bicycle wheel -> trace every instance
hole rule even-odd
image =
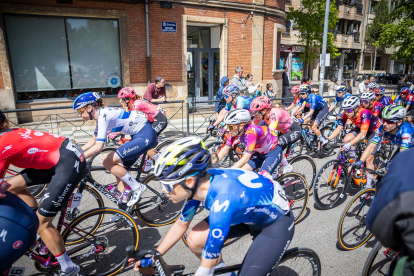
[[[365,189],[357,193],[346,206],[340,218],[338,226],[337,233],[339,243],[342,248],[348,250],[352,250],[357,248],[361,246],[365,243],[371,238],[372,234],[367,228],[365,222],[366,215],[374,200],[375,195],[376,191],[373,187],[368,189]],[[365,197],[369,195],[368,199]]]
[[[299,155],[289,160],[289,164],[293,166],[293,171],[299,173],[304,177],[309,186],[308,188],[310,192],[311,188],[312,190],[314,180],[317,172],[317,166],[315,161],[310,156],[306,155]]]
[[[346,168],[342,167],[339,173],[340,167],[339,169],[340,161],[338,160],[331,160],[324,164],[319,171],[314,182],[313,193],[314,200],[316,205],[320,208],[325,210],[333,208],[337,206],[341,201],[344,197],[347,189],[348,179],[348,173]]]
[[[185,201],[174,203],[168,198],[167,194],[162,191],[162,185],[156,178],[152,173],[143,182],[147,187],[146,191],[142,195],[140,200],[135,206],[135,211],[138,217],[145,223],[151,226],[163,226],[171,223],[175,221],[180,215],[184,205]]]
[[[309,275],[316,276],[321,276],[321,263],[319,258],[316,252],[310,249],[306,248],[298,247],[300,248],[294,248],[287,250],[283,256],[278,264],[273,269],[269,275],[275,276],[280,275],[286,276],[287,275],[291,275],[298,276],[296,275],[305,276]]]
[[[221,149],[223,145],[223,142],[221,141],[215,141],[210,143],[208,143],[205,147],[211,152],[209,153],[214,153],[218,154]],[[234,160],[231,159],[234,159],[230,157],[230,155],[234,156],[235,155],[229,152],[223,159],[221,162],[221,167],[225,168],[229,168],[230,167],[234,164]]]
[[[383,247],[380,242],[377,242],[371,251],[366,261],[362,272],[362,276],[388,275],[389,268],[392,262],[397,255],[397,253],[393,252]]]
[[[40,185],[35,185],[28,187],[27,188],[27,189],[34,197],[38,199],[42,197],[47,185],[48,184],[38,184]],[[22,168],[15,167],[14,165],[10,165],[5,174],[4,179],[6,181],[18,174],[22,171]]]
[[[302,154],[303,149],[305,144],[303,136],[300,139],[293,144],[292,145],[290,148],[290,151],[289,158],[293,158]]]
[[[284,189],[286,195],[292,202],[290,207],[294,215],[296,224],[298,222],[305,212],[309,199],[309,193],[308,186],[304,177],[297,173],[287,173],[277,178],[276,181],[280,183]]]
[[[166,141],[161,141],[155,148],[155,150],[159,152],[163,152],[169,145],[175,141],[176,140],[164,140]]]
[[[70,224],[64,231],[62,235],[67,252],[74,262],[79,265],[81,269],[79,274],[86,275],[95,275],[100,276],[113,275],[119,272],[122,268],[125,258],[125,250],[127,246],[133,245],[136,251],[138,247],[139,239],[138,227],[132,217],[126,213],[118,209],[106,208],[97,208],[81,215]],[[100,247],[104,248],[102,252],[94,253]],[[97,220],[101,221],[97,229],[95,226]],[[69,240],[78,240],[77,243],[66,242]],[[116,215],[120,218],[116,220],[112,218]],[[76,233],[82,233],[82,237]]]
[[[328,156],[333,152],[334,148],[332,144],[329,143],[325,145],[322,150],[322,155],[323,153],[324,157]],[[331,133],[334,131],[332,127],[328,126],[325,126],[320,129],[321,134],[325,137],[329,137],[330,133]]]

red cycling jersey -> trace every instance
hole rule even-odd
[[[66,138],[64,137],[48,133],[34,131],[27,129],[20,128],[18,129],[14,129],[6,132],[0,133],[0,178],[3,178],[10,164],[20,168],[49,169],[53,168],[59,160],[60,156],[59,149]]]
[[[362,108],[359,108],[359,110],[357,116],[352,118],[348,118],[347,114],[345,112],[343,115],[339,123],[339,125],[344,126],[346,123],[347,119],[350,119],[350,120],[355,126],[361,130],[365,130],[369,133],[370,133],[378,129],[381,125],[381,123],[378,117],[374,116],[372,112],[370,110]]]

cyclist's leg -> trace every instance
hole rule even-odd
[[[260,169],[260,171],[266,171],[271,175],[280,162],[281,162],[283,154],[282,153],[282,147],[279,145],[277,145],[272,151],[266,154],[262,154],[263,157],[262,158],[264,157],[264,161]]]
[[[243,276],[249,275],[262,276],[268,275],[274,266],[278,263],[289,246],[293,237],[295,227],[293,214],[291,211],[278,221],[261,230],[257,236],[256,236],[245,257],[238,275]]]
[[[289,129],[290,131],[278,137],[279,141],[278,146],[279,144],[282,148],[282,152],[287,148],[289,149],[294,142],[298,141],[301,137],[301,129],[299,123],[295,122],[293,122]],[[282,164],[283,168],[288,168],[287,166],[289,165],[285,155],[283,155]]]
[[[261,167],[264,161],[263,155],[257,152],[254,152],[250,159],[242,168],[242,169],[251,170],[255,170]]]
[[[379,144],[378,144],[373,152],[367,159],[366,162],[367,168],[373,170],[374,168],[374,157],[376,152],[377,152],[381,145],[382,139],[381,140]],[[373,177],[374,175],[370,173],[367,172],[367,181],[366,186],[367,188],[371,188],[372,186]],[[372,139],[375,137],[375,131],[367,134],[368,139],[368,145],[371,144]]]
[[[154,120],[155,119],[151,124],[152,127],[156,133],[157,137],[165,130],[168,124],[168,120],[167,120],[166,116],[164,116],[162,112],[159,112],[158,114],[154,116]],[[150,149],[147,154],[151,157],[155,156],[156,154],[156,153],[155,149]]]
[[[318,126],[322,124],[328,115],[329,111],[329,107],[326,105],[321,109],[317,110],[312,114],[311,119],[314,120],[314,124],[312,125],[312,129],[317,137],[318,137],[320,141],[325,141],[323,140],[322,139],[322,135],[318,128]]]

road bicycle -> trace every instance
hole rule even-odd
[[[298,275],[305,276],[310,275],[317,276],[321,275],[321,264],[318,255],[312,249],[300,247],[296,247],[286,251],[283,256],[268,275]],[[191,276],[195,273],[184,274],[185,265],[168,265],[164,260],[161,254],[157,250],[149,249],[136,251],[133,246],[127,248],[127,259],[132,258],[136,260],[139,260],[145,257],[154,257],[154,265],[144,275],[187,276]],[[232,272],[240,270],[242,264],[235,265],[224,267],[219,269],[215,269],[214,275],[219,275],[225,273]],[[125,260],[124,269],[127,265],[129,263]]]
[[[388,248],[383,247],[381,243],[377,242],[371,251],[366,261],[362,272],[362,276],[386,275],[388,275],[390,266],[392,261],[394,261],[398,254],[398,253],[393,251]]]
[[[294,144],[298,143],[299,144],[294,146],[298,147],[302,147],[305,146],[307,151],[309,152],[313,152],[317,153],[319,158],[323,158],[330,155],[333,151],[334,149],[332,145],[328,143],[329,144],[327,144],[321,148],[321,144],[318,140],[318,137],[316,137],[315,133],[311,132],[308,128],[304,128],[304,126],[310,126],[310,124],[301,124],[301,128],[302,138]],[[321,134],[325,137],[329,137],[327,135],[333,131],[333,129],[329,126],[323,126],[320,130]],[[302,152],[302,150],[299,151]]]

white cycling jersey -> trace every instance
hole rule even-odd
[[[125,111],[124,109],[116,108],[104,108],[99,110],[99,116],[94,134],[98,138],[95,140],[105,142],[107,135],[108,129],[112,132],[119,132],[130,135],[133,135],[139,132],[148,121],[145,117],[138,113],[133,111]]]

